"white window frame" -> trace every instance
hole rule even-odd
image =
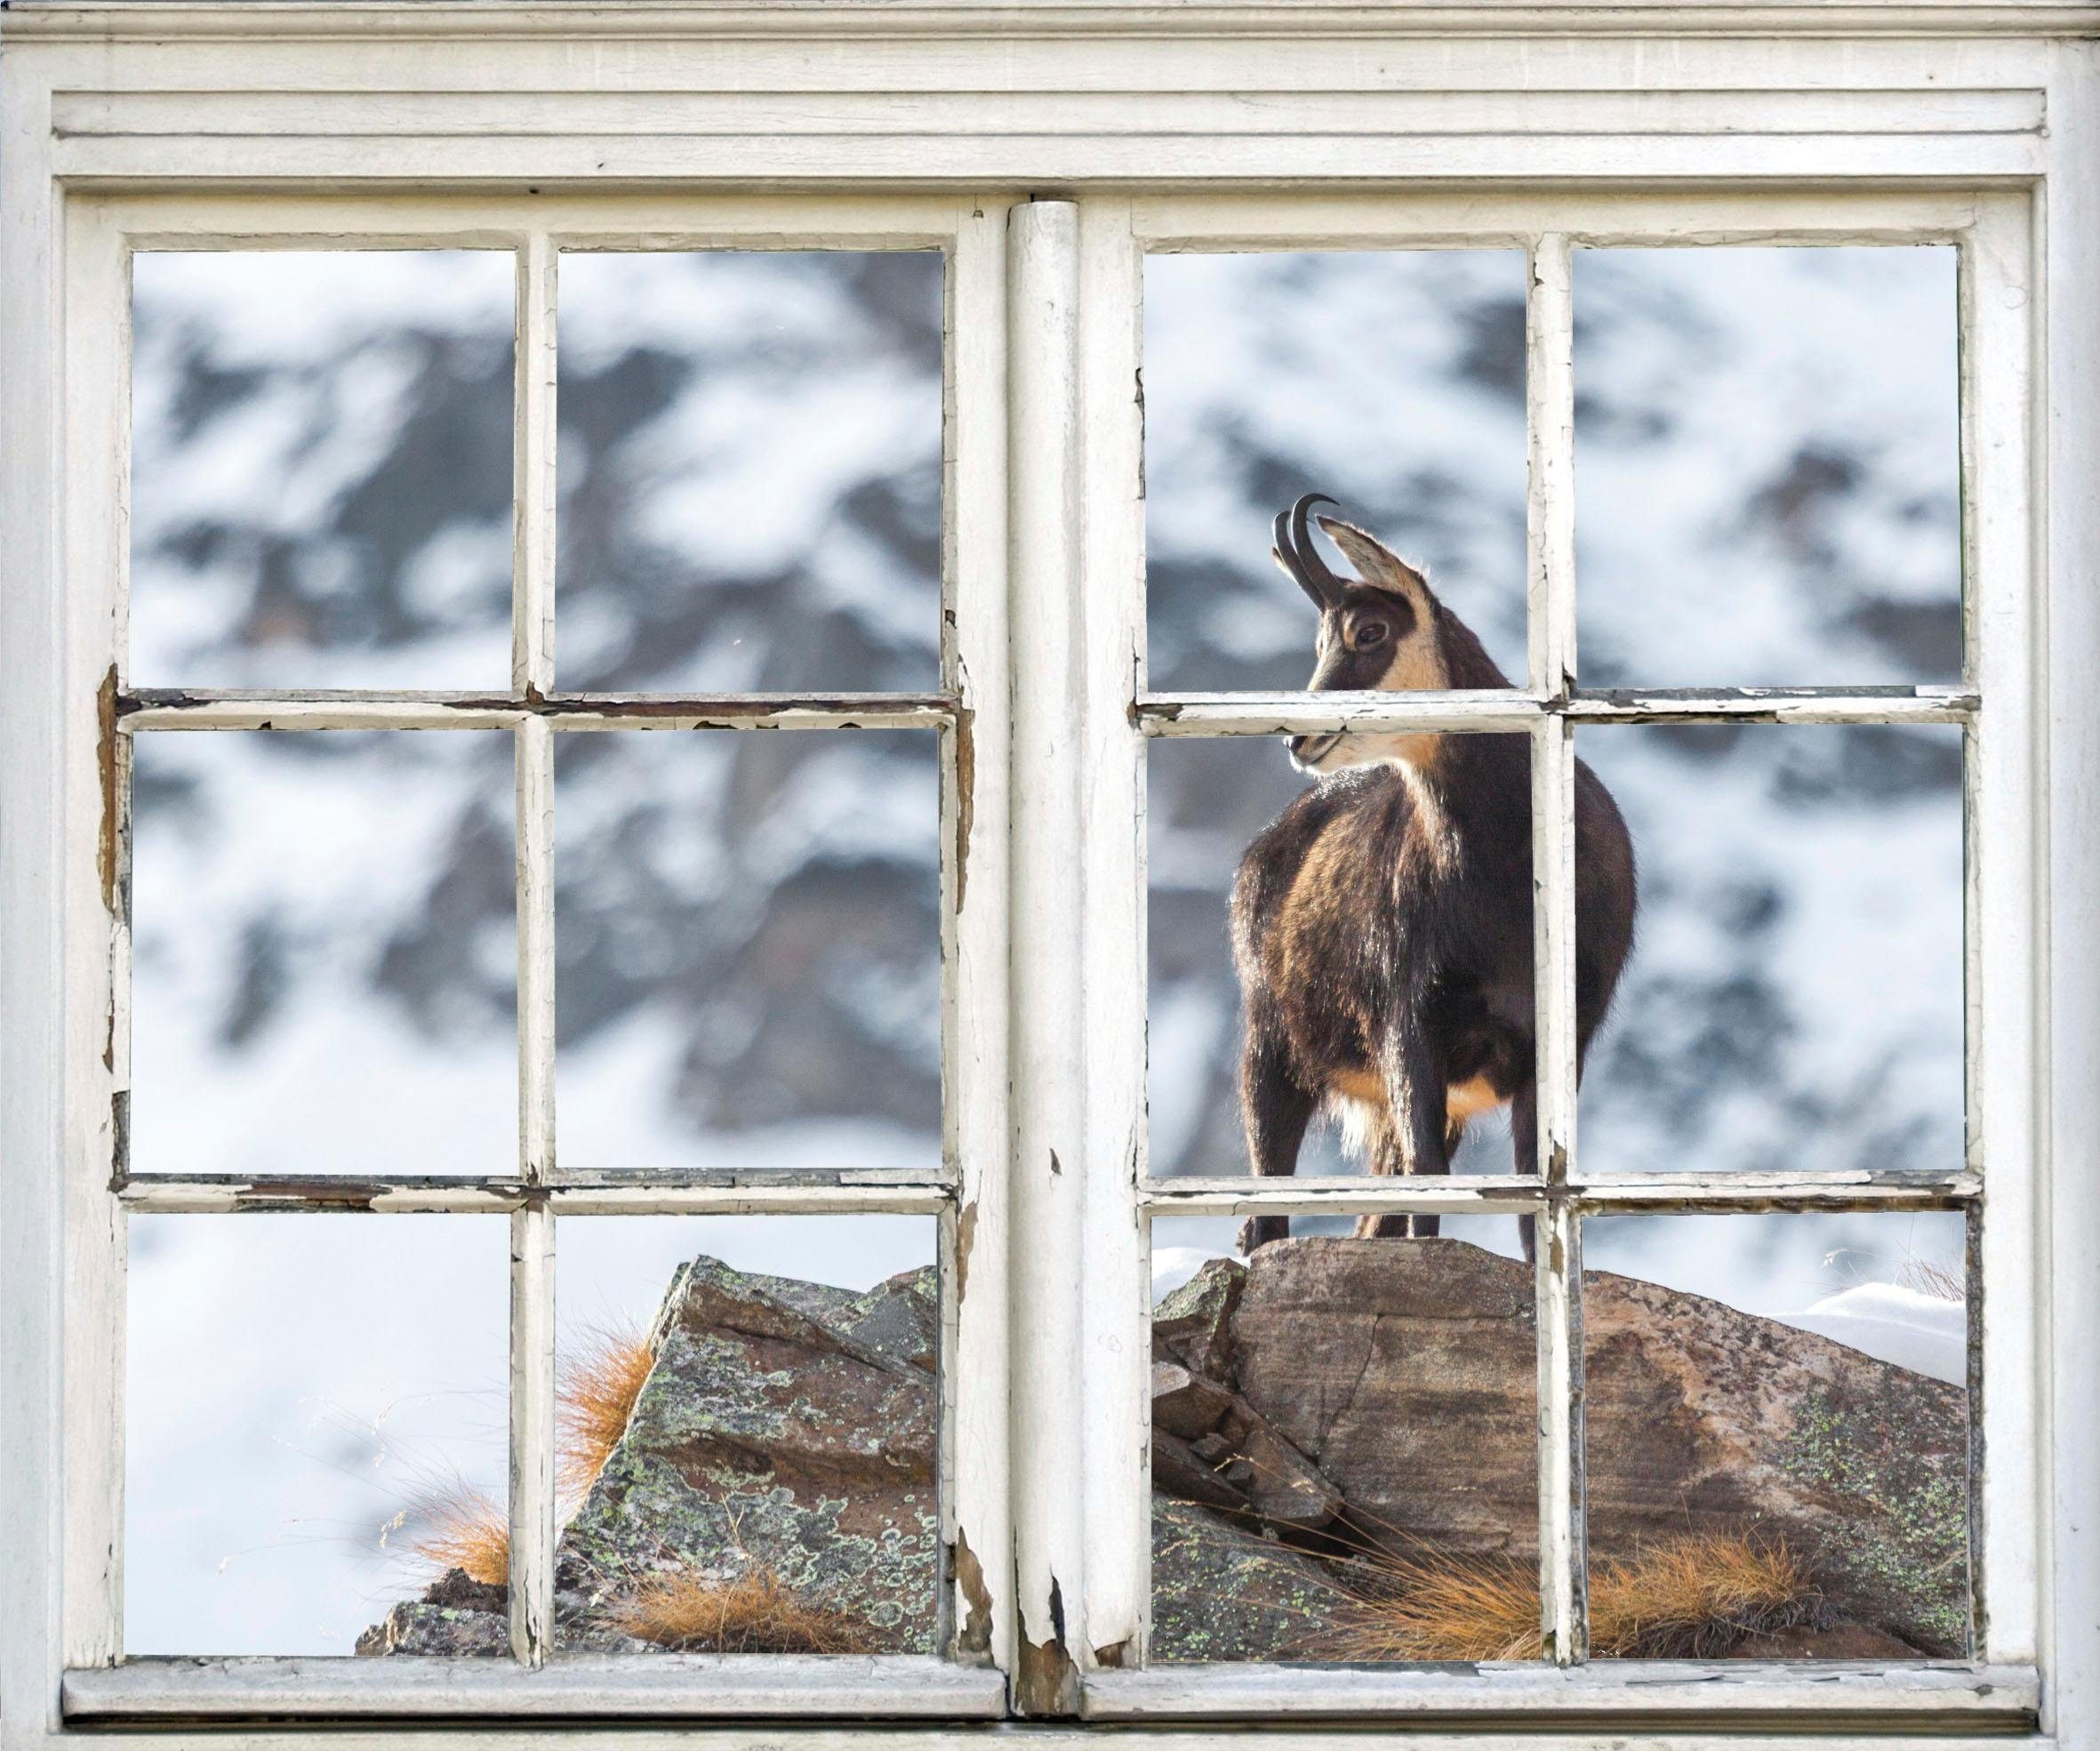
[[[2100,10],[2060,0],[1453,5],[1427,12],[1262,0],[1231,8],[979,0],[748,9],[720,0],[606,6],[387,0],[337,6],[16,2],[0,21],[0,1748],[79,1736],[162,1743],[153,1723],[517,1718],[570,1739],[594,1719],[715,1716],[740,1743],[897,1721],[1021,1713],[1086,1718],[1103,1739],[1171,1723],[1380,1723],[1576,1746],[1596,1727],[1695,1743],[1792,1730],[2100,1745]],[[128,700],[121,678],[126,252],[137,246],[284,246],[325,237],[332,246],[459,243],[520,252],[517,645],[513,691],[485,699],[272,700],[271,723],[477,722],[518,738],[522,1064],[542,1064],[550,1026],[544,811],[554,724],[581,728],[591,701],[549,705],[552,264],[563,243],[944,248],[950,259],[947,603],[958,612],[937,702],[693,701],[684,721],[836,723],[886,711],[942,728],[946,896],[948,1009],[945,1169],[911,1181],[571,1183],[549,1173],[546,1079],[521,1076],[521,1170],[511,1187],[373,1189],[373,1207],[502,1209],[513,1220],[516,1662],[114,1662],[118,1611],[123,1210],[233,1205],[240,1193],[197,1181],[112,1186],[123,1148],[123,774],[128,735],[258,720],[255,703]],[[1970,1160],[1956,1175],[1585,1180],[1574,1153],[1569,909],[1539,909],[1544,1184],[1514,1178],[1436,1185],[1148,1181],[1143,1161],[1142,766],[1146,737],[1390,722],[1530,735],[1541,869],[1567,869],[1571,723],[1707,716],[1964,723],[1969,755]],[[1580,1662],[1578,1277],[1580,1212],[1686,1200],[1764,1208],[1968,1207],[1983,1277],[1980,1645],[1976,1661],[1870,1668]],[[1145,1253],[1151,1215],[1254,1209],[1512,1209],[1542,1196],[1542,1530],[1551,1664],[1469,1671],[1146,1667]],[[1574,695],[1569,250],[1608,243],[1921,241],[1961,247],[1968,674],[1940,694],[1616,699]],[[557,1213],[644,1209],[938,1213],[950,1329],[942,1419],[954,1661],[665,1657],[628,1664],[546,1661],[552,1547],[548,1238]],[[1532,651],[1526,687],[1482,700],[1156,699],[1144,692],[1138,320],[1146,249],[1449,246],[1486,241],[1530,252]]]

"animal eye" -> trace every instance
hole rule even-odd
[[[1360,650],[1376,647],[1384,641],[1389,631],[1385,622],[1374,621],[1364,623],[1358,628],[1355,640],[1356,647]]]

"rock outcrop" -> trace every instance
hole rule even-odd
[[[1375,1554],[1518,1567],[1536,1560],[1535,1331],[1529,1268],[1460,1241],[1303,1239],[1265,1247],[1250,1265],[1217,1258],[1158,1305],[1153,1324],[1154,1658],[1163,1659],[1303,1659]],[[932,1649],[939,1532],[934,1495],[936,1291],[932,1271],[911,1272],[864,1294],[743,1273],[701,1257],[675,1280],[653,1332],[654,1364],[622,1437],[562,1535],[557,1558],[557,1630],[572,1649],[645,1650],[622,1607],[659,1577],[769,1575],[875,1652]],[[1691,1534],[1747,1535],[1783,1546],[1813,1582],[1813,1602],[1782,1621],[1743,1623],[1723,1649],[1766,1658],[1960,1656],[1967,1647],[1966,1420],[1961,1391],[1802,1330],[1647,1282],[1597,1273],[1585,1279],[1589,1530],[1593,1562],[1629,1560],[1657,1541]],[[451,1576],[366,1633],[364,1652],[469,1652],[502,1647],[503,1592]]]
[[[1263,1248],[1251,1265],[1216,1259],[1156,1310],[1154,1385],[1168,1440],[1154,1442],[1158,1490],[1298,1539],[1324,1531],[1348,1546],[1535,1561],[1535,1333],[1530,1268],[1460,1241],[1303,1239]],[[1875,1630],[1920,1654],[1952,1657],[1965,1652],[1968,1617],[1965,1404],[1962,1391],[1807,1332],[1651,1283],[1595,1272],[1584,1279],[1589,1544],[1594,1560],[1624,1559],[1656,1539],[1694,1532],[1747,1532],[1784,1545],[1813,1574],[1830,1626]],[[1319,1498],[1339,1503],[1329,1517],[1299,1510]]]
[[[625,1433],[562,1532],[557,1559],[557,1640],[573,1651],[651,1651],[615,1626],[622,1607],[660,1576],[694,1575],[727,1583],[751,1572],[775,1577],[813,1609],[851,1627],[855,1645],[870,1653],[931,1650],[939,1526],[934,1490],[936,1289],[932,1269],[904,1273],[862,1295],[808,1282],[745,1273],[701,1257],[676,1276],[650,1337],[655,1360]],[[358,1644],[365,1652],[470,1652],[503,1645],[501,1588],[478,1589],[455,1572],[420,1600],[397,1605]]]

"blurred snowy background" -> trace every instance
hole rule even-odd
[[[1952,251],[1734,249],[1577,253],[1576,275],[1579,665],[1589,685],[1873,684],[1952,679],[1960,672],[1958,414]],[[1631,823],[1642,878],[1638,945],[1583,1083],[1579,1146],[1588,1167],[1627,1170],[1953,1166],[1962,1155],[1960,752],[1958,729],[1596,728],[1578,739]],[[1513,251],[1155,257],[1147,264],[1145,317],[1150,679],[1158,688],[1297,687],[1310,672],[1312,612],[1269,560],[1269,519],[1299,491],[1320,488],[1418,565],[1514,680],[1524,676],[1524,261]],[[1150,764],[1151,1158],[1158,1172],[1243,1172],[1225,902],[1238,851],[1302,785],[1277,744],[1175,740],[1153,743]],[[1708,1286],[1744,1306],[1781,1265],[1757,1251],[1717,1264]],[[1507,1170],[1507,1124],[1482,1120],[1469,1137],[1460,1169]],[[1344,1169],[1329,1137],[1313,1139],[1301,1171]]]
[[[139,737],[132,1161],[140,1170],[405,1173],[508,1171],[516,1158],[509,745],[501,734]],[[936,678],[942,277],[931,255],[565,257],[561,320],[558,682],[605,689],[921,688]],[[142,686],[504,687],[509,673],[511,356],[509,259],[460,254],[144,256],[136,263],[132,682]],[[558,1106],[568,1165],[926,1163],[938,1158],[936,818],[930,736],[645,735],[564,737],[557,763]],[[1958,668],[1952,262],[1944,251],[1742,251],[1582,257],[1577,267],[1583,674],[1590,683],[1862,682],[1949,679]],[[1948,1163],[1960,1153],[1959,739],[1952,731],[1593,731],[1583,742],[1632,820],[1644,868],[1642,940],[1583,1096],[1584,1160],[1629,1168]],[[501,1497],[503,1225],[469,1218],[311,1218],[134,1224],[127,1634],[135,1651],[338,1651],[404,1583],[388,1519],[450,1471]],[[1523,663],[1523,263],[1511,253],[1156,258],[1146,275],[1152,685],[1166,687],[1297,687],[1310,671],[1310,613],[1265,557],[1274,509],[1317,486],[1415,558],[1514,676]],[[1159,1172],[1240,1171],[1222,898],[1239,848],[1299,786],[1278,746],[1170,743],[1151,759],[1152,1162]],[[565,1224],[562,1320],[648,1318],[676,1261],[704,1247],[742,1265],[863,1286],[933,1255],[925,1222],[752,1220]],[[1960,1251],[1944,1219],[1792,1218],[1744,1225],[1727,1246],[1639,1221],[1608,1263],[1782,1313]],[[1505,1161],[1507,1132],[1470,1144],[1465,1167]],[[1228,1229],[1186,1225],[1175,1244],[1222,1250]],[[1507,1220],[1471,1236],[1509,1250]]]

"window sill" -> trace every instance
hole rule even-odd
[[[113,1667],[68,1671],[63,1679],[60,1705],[67,1723],[182,1723],[293,1717],[355,1721],[513,1716],[535,1720],[679,1717],[912,1719],[985,1719],[1004,1716],[1007,1695],[1003,1674],[920,1656],[661,1655],[640,1657],[577,1657],[528,1672],[506,1659],[138,1658]]]
[[[1082,1695],[1081,1715],[1100,1722],[1359,1720],[1404,1715],[1411,1725],[1443,1721],[1480,1725],[1729,1730],[1813,1723],[1819,1731],[1841,1724],[1865,1729],[2010,1732],[2032,1730],[2040,1708],[2040,1679],[2035,1668],[1947,1663],[1896,1667],[1814,1662],[1793,1663],[1607,1661],[1571,1668],[1522,1663],[1390,1667],[1189,1664],[1088,1675]]]

